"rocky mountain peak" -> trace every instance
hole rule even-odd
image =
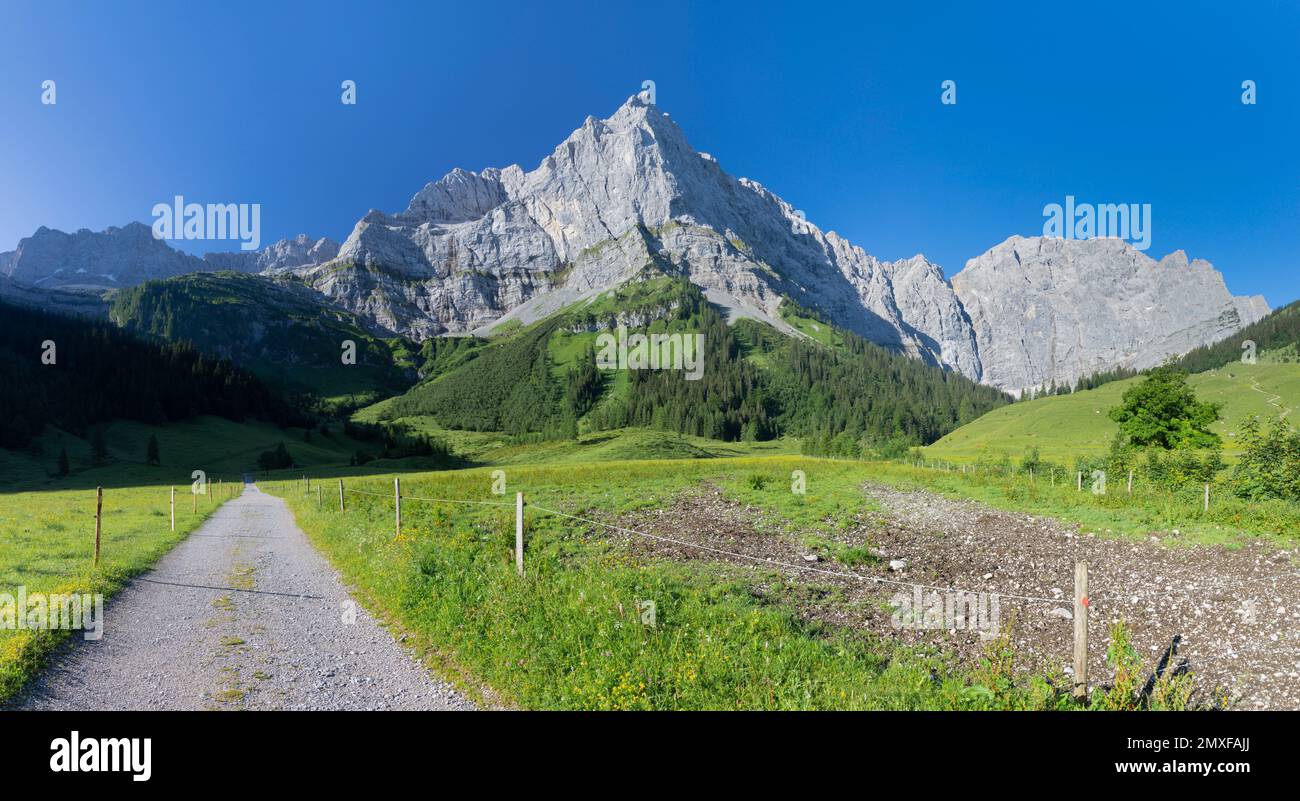
[[[201,259],[173,250],[165,241],[153,238],[151,226],[134,222],[121,227],[111,226],[99,233],[84,229],[69,233],[41,226],[31,236],[20,240],[15,251],[0,255],[0,270],[20,285],[50,290],[58,287],[111,288],[133,285],[149,279],[181,274],[203,268]]]

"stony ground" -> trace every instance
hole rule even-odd
[[[11,705],[23,709],[120,709],[453,710],[473,707],[449,685],[433,677],[349,595],[336,572],[310,545],[283,502],[248,485],[242,496],[223,505],[213,517],[145,574],[106,604],[104,636],[96,642],[73,637],[55,658],[55,663]]]
[[[898,627],[895,603],[900,595],[915,598],[912,583],[997,595],[999,630],[1010,630],[1020,669],[1066,676],[1070,671],[1073,634],[1073,566],[1077,558],[1089,562],[1091,605],[1089,619],[1091,684],[1110,680],[1105,660],[1108,622],[1121,617],[1132,630],[1134,644],[1150,667],[1173,645],[1175,666],[1186,660],[1198,688],[1194,701],[1210,706],[1226,695],[1235,709],[1300,709],[1300,552],[1251,543],[1235,549],[1181,545],[1174,531],[1140,541],[1103,536],[1052,520],[994,510],[973,502],[947,499],[932,493],[869,484],[865,489],[884,511],[862,513],[856,527],[836,537],[844,546],[868,548],[873,561],[848,568],[796,537],[772,533],[777,522],[758,509],[738,506],[710,487],[683,495],[673,507],[626,517],[620,522],[627,527],[715,549],[711,551],[629,535],[619,535],[628,548],[651,557],[726,561],[780,574],[779,587],[761,583],[757,591],[795,600],[805,618],[832,624],[859,627],[911,644],[936,646],[968,665],[986,652],[988,639],[975,627]],[[729,557],[716,551],[741,553],[750,559]],[[932,590],[922,588],[923,606]]]

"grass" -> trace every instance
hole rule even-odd
[[[110,463],[102,467],[94,465],[89,439],[48,428],[33,448],[23,453],[0,449],[0,495],[15,490],[56,490],[72,488],[173,485],[185,490],[193,481],[193,470],[202,470],[210,481],[240,482],[243,473],[255,468],[258,455],[283,441],[297,463],[307,468],[346,463],[355,449],[377,450],[375,443],[360,443],[345,436],[338,424],[332,424],[329,436],[313,431],[308,442],[303,429],[283,429],[258,421],[235,422],[217,417],[203,417],[157,426],[121,420],[103,428]],[[159,441],[160,465],[150,466],[145,461],[146,445],[151,434]],[[63,449],[68,451],[71,474],[62,478],[55,475],[58,453]]]
[[[7,493],[0,500],[0,535],[4,536],[0,553],[0,591],[16,595],[20,585],[29,593],[102,593],[107,599],[122,587],[129,578],[146,570],[209,516],[219,503],[211,497],[200,500],[197,513],[191,512],[189,496],[177,502],[175,533],[169,529],[169,485],[146,485],[105,489],[103,503],[100,566],[93,568],[95,490],[85,489]],[[0,703],[7,699],[43,667],[49,654],[67,636],[81,636],[75,632],[0,629]]]
[[[1281,501],[1244,501],[1212,487],[1209,512],[1203,511],[1203,488],[1198,485],[1175,491],[1135,484],[1132,496],[1127,493],[1123,478],[1112,478],[1104,495],[1092,494],[1087,475],[1081,492],[1076,487],[1075,472],[1057,471],[1054,484],[1050,475],[1002,474],[984,470],[963,472],[894,462],[875,465],[875,477],[896,486],[928,489],[949,496],[974,500],[997,508],[1078,523],[1083,530],[1105,536],[1141,537],[1178,531],[1178,542],[1185,544],[1218,544],[1235,547],[1257,537],[1283,547],[1293,547],[1300,533],[1300,506]]]
[[[481,465],[498,465],[551,463],[560,464],[647,459],[703,459],[757,455],[793,454],[798,452],[798,442],[790,439],[762,442],[727,442],[654,430],[633,428],[583,433],[578,439],[540,442],[522,442],[501,432],[481,432],[444,429],[431,416],[403,417],[395,421],[413,431],[434,436],[448,444],[457,456]]]
[[[179,502],[175,534],[167,526],[168,487],[185,489],[197,464],[233,482],[259,452],[283,437],[306,466],[261,478],[262,488],[285,496],[301,525],[374,611],[424,644],[439,670],[469,688],[491,686],[492,699],[523,708],[588,709],[910,709],[1055,708],[1067,703],[1039,678],[1012,682],[987,676],[998,660],[966,673],[941,652],[900,647],[893,639],[810,621],[798,608],[800,593],[820,591],[814,581],[791,588],[777,572],[705,560],[685,562],[634,560],[600,531],[539,511],[540,506],[611,521],[627,513],[663,508],[688,489],[715,488],[729,501],[763,512],[759,536],[786,537],[844,567],[873,562],[870,544],[843,537],[876,507],[860,488],[868,480],[925,487],[1006,508],[1076,520],[1090,530],[1124,536],[1177,525],[1190,541],[1234,543],[1256,534],[1294,542],[1295,510],[1274,509],[1281,524],[1270,528],[1258,507],[1216,502],[1207,516],[1191,498],[1095,496],[1020,478],[923,470],[899,463],[828,460],[793,455],[794,442],[732,444],[637,429],[587,435],[574,442],[519,444],[492,433],[440,431],[429,420],[413,419],[483,465],[455,471],[411,472],[413,462],[343,466],[354,445],[339,434],[302,443],[269,426],[202,419],[159,427],[120,422],[105,430],[113,465],[93,467],[85,440],[51,431],[42,442],[44,458],[1,452],[4,467],[26,477],[22,486],[7,480],[0,501],[0,587],[27,586],[29,592],[80,591],[112,593],[163,555],[216,508],[213,498],[195,514]],[[9,697],[40,668],[61,634],[0,631],[0,699]],[[329,485],[323,509],[292,480],[305,473],[318,481],[346,476],[348,489],[371,490],[382,496],[349,494],[347,514],[339,514]],[[390,491],[398,475],[406,496],[497,501],[503,505],[404,504],[402,536],[394,537]],[[527,496],[527,574],[520,580],[513,570],[513,493],[518,490]],[[90,569],[93,488],[105,485],[104,561],[99,570]],[[45,464],[57,447],[68,447],[74,475],[54,479]],[[137,460],[149,435],[159,438],[163,464],[151,467]],[[252,567],[237,565],[229,581],[250,582]],[[654,626],[641,622],[647,601],[654,605]],[[492,492],[503,471],[505,497]],[[231,604],[227,597],[212,602],[217,612]],[[632,453],[666,458],[627,459]]]
[[[1123,391],[1142,379],[1136,378],[1106,384],[1096,389],[1012,404],[995,410],[950,433],[924,450],[928,457],[960,463],[972,463],[983,457],[1005,455],[1017,460],[1037,446],[1043,459],[1071,465],[1077,456],[1099,456],[1107,450],[1119,426],[1108,417],[1108,411],[1119,404]],[[1211,427],[1223,439],[1225,460],[1233,461],[1238,451],[1236,435],[1242,423],[1254,415],[1266,420],[1277,416],[1287,408],[1300,408],[1300,364],[1261,359],[1256,365],[1235,364],[1191,376],[1189,383],[1199,399],[1222,404],[1221,419]],[[1296,421],[1295,410],[1287,418]]]
[[[301,441],[302,430],[283,431],[262,422],[235,423],[221,418],[204,417],[159,427],[121,421],[104,427],[109,464],[95,466],[87,439],[50,429],[38,440],[36,448],[20,453],[0,449],[0,591],[16,595],[19,585],[31,593],[101,593],[107,598],[153,564],[205,520],[255,463],[257,454],[284,438],[295,458],[309,466],[345,463],[355,444],[338,432],[332,438],[314,434],[310,443]],[[49,654],[69,633],[0,629],[0,702],[12,695],[44,665]],[[96,486],[104,487],[100,567],[92,568]],[[203,470],[210,484],[210,494],[200,495],[196,505],[191,490],[194,470]],[[145,464],[146,443],[151,435],[159,439],[160,465]],[[68,451],[71,473],[67,477],[53,475],[59,450]],[[176,487],[176,532],[170,530],[171,488]]]
[[[1041,708],[1062,703],[1041,681],[992,693],[972,691],[971,676],[955,671],[939,653],[901,648],[889,639],[809,622],[780,600],[756,591],[759,585],[782,585],[779,574],[713,562],[634,561],[599,533],[536,509],[542,507],[613,520],[625,512],[661,507],[685,489],[705,483],[720,488],[728,499],[771,512],[773,534],[789,536],[836,532],[871,505],[859,488],[872,469],[857,463],[785,456],[704,461],[653,461],[516,466],[506,469],[506,492],[523,491],[533,509],[527,513],[526,576],[515,576],[512,557],[514,510],[510,500],[492,494],[493,471],[485,469],[402,475],[403,496],[504,501],[504,506],[405,502],[401,537],[394,536],[392,503],[385,497],[350,493],[345,515],[330,505],[322,511],[295,481],[266,482],[262,488],[287,498],[300,524],[373,610],[431,647],[431,658],[442,672],[471,687],[485,681],[508,706],[553,709],[892,709]],[[391,474],[350,478],[348,488],[386,494],[392,490]],[[868,558],[863,548],[845,548],[833,556],[849,561]],[[804,471],[807,492],[791,492],[793,471]],[[647,601],[654,605],[654,626],[641,621]]]

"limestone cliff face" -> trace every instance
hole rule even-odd
[[[1119,239],[1072,240],[1012,237],[969,262],[951,281],[973,327],[983,369],[982,381],[1014,392],[1051,383],[1068,384],[1083,376],[1118,366],[1145,368],[1200,345],[1218,340],[1269,313],[1263,297],[1235,297],[1228,290],[1220,273],[1204,260],[1189,261],[1181,250],[1157,262]]]
[[[305,234],[301,234],[293,239],[284,239],[257,251],[212,252],[205,254],[204,259],[211,269],[244,272],[270,273],[323,263],[338,256],[339,244],[329,238],[313,239]]]
[[[100,233],[83,229],[71,234],[41,226],[32,236],[20,240],[16,250],[0,255],[0,273],[22,286],[39,289],[70,287],[93,289],[116,288],[134,285],[150,279],[167,277],[203,269],[203,262],[198,258],[172,249],[165,241],[154,239],[151,227],[140,223],[131,223],[123,227],[110,227]]]

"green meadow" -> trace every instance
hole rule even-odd
[[[541,511],[544,507],[614,523],[624,513],[667,506],[678,493],[707,482],[727,499],[772,513],[760,536],[792,537],[823,551],[829,568],[856,555],[831,546],[823,539],[874,506],[859,488],[866,472],[856,463],[785,456],[682,461],[644,461],[507,467],[505,496],[492,494],[493,470],[480,469],[401,475],[403,496],[487,501],[479,506],[405,500],[401,536],[394,535],[391,473],[346,478],[348,492],[346,513],[330,502],[320,509],[296,478],[265,482],[263,488],[286,498],[304,530],[380,617],[414,636],[431,663],[473,693],[481,682],[491,688],[479,698],[509,707],[545,709],[926,709],[1045,708],[1068,704],[1040,679],[1015,686],[956,670],[938,653],[900,647],[890,639],[808,621],[795,608],[801,591],[767,568],[751,569],[705,559],[682,562],[632,559],[607,532]],[[516,576],[513,559],[515,490],[526,496],[526,575]],[[792,470],[806,471],[807,494],[790,492]],[[837,592],[807,581],[807,595]],[[653,625],[642,619],[647,602],[654,604]],[[995,693],[974,688],[981,680],[999,686]]]
[[[1008,457],[1017,462],[1036,447],[1044,459],[1063,464],[1072,464],[1077,456],[1099,456],[1107,451],[1119,427],[1106,413],[1118,404],[1124,391],[1142,379],[1134,378],[1103,385],[1096,389],[1026,401],[998,408],[947,435],[923,450],[927,458],[964,463]],[[1225,460],[1232,461],[1237,453],[1236,435],[1242,423],[1251,416],[1269,420],[1300,404],[1300,364],[1262,361],[1255,365],[1234,364],[1190,376],[1189,383],[1200,400],[1221,403],[1220,420],[1210,428],[1223,440]],[[1297,411],[1289,411],[1286,418],[1295,422]]]

